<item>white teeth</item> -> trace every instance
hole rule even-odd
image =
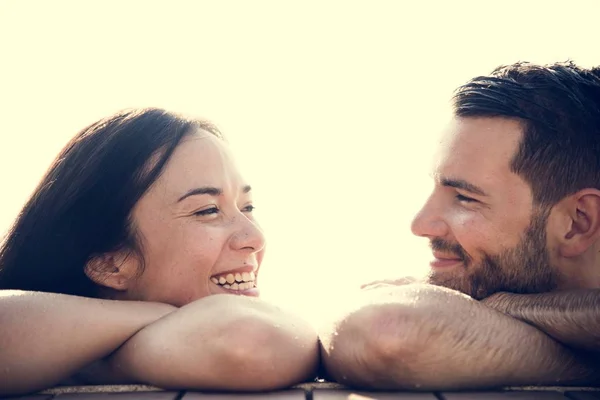
[[[255,287],[254,282],[247,282],[237,283],[238,282],[231,284],[231,285],[227,283],[221,286],[226,289],[242,291],[244,291]]]
[[[254,272],[244,272],[240,273],[230,273],[216,277],[216,276],[209,278],[213,283],[218,284],[222,286],[227,289],[236,290],[247,290],[255,287],[256,276]]]
[[[227,283],[231,284],[235,282],[235,279],[233,274],[228,274],[226,277],[226,279]]]

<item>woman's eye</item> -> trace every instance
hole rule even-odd
[[[473,202],[477,202],[477,200],[457,193],[456,198],[459,202],[464,202],[468,203]]]
[[[210,208],[201,210],[194,213],[194,215],[200,216],[204,216],[213,214],[217,214],[219,211],[217,207],[212,207]]]
[[[251,212],[255,210],[255,206],[253,205],[248,205],[241,210],[244,212]]]

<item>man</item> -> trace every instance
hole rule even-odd
[[[567,62],[544,66],[519,63],[497,68],[490,76],[478,77],[458,89],[454,98],[454,116],[439,149],[440,157],[434,171],[435,188],[412,224],[414,234],[429,239],[434,258],[427,284],[380,285],[363,293],[361,302],[321,334],[324,365],[331,376],[344,384],[381,389],[405,388],[438,389],[475,388],[511,385],[600,385],[600,173],[600,68],[588,70]]]

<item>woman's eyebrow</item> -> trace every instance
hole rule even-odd
[[[187,192],[176,201],[180,202],[188,197],[196,195],[203,195],[207,194],[213,196],[218,196],[222,194],[223,193],[222,189],[214,187],[207,186],[201,187],[200,187],[192,189]]]
[[[218,196],[222,195],[223,191],[222,189],[210,186],[203,186],[205,187],[200,187],[192,189],[187,192],[176,201],[180,202],[188,197],[196,195],[203,195],[207,194],[213,196]],[[243,193],[249,193],[252,189],[250,185],[245,185],[242,189]]]

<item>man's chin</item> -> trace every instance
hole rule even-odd
[[[428,276],[428,283],[433,285],[440,286],[461,292],[477,299],[476,293],[474,293],[473,286],[469,279],[463,275],[465,274],[456,271],[455,269],[453,274],[449,271],[431,270]]]

